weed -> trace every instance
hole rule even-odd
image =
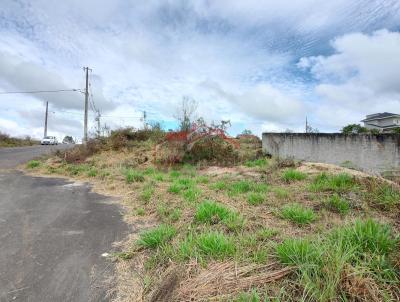
[[[272,190],[275,194],[276,197],[280,199],[287,199],[289,197],[289,193],[288,190],[287,190],[283,188],[275,187],[277,188],[273,188]]]
[[[201,195],[201,190],[193,187],[194,188],[190,188],[183,192],[182,195],[185,200],[190,203],[195,203]]]
[[[140,237],[138,241],[138,245],[147,248],[155,248],[167,242],[173,238],[175,236],[176,232],[175,228],[173,226],[165,225],[160,225],[160,226],[151,230],[146,231],[140,234]]]
[[[253,205],[257,205],[262,204],[265,200],[265,196],[263,194],[252,192],[250,192],[247,197],[247,200],[249,204]]]
[[[140,216],[144,216],[145,214],[145,209],[141,207],[137,209],[136,210],[136,215]]]
[[[346,215],[350,210],[350,203],[345,199],[341,197],[337,194],[333,194],[335,195],[330,196],[324,203],[326,207],[330,210],[338,213],[342,215]]]
[[[178,256],[180,259],[187,260],[193,258],[200,258],[223,259],[233,256],[235,252],[236,248],[233,239],[220,232],[212,231],[207,231],[194,236],[191,232],[183,241],[181,241],[178,247]]]
[[[244,180],[240,181],[234,182],[229,185],[229,194],[235,196],[233,195],[244,194],[250,192],[264,193],[268,191],[268,185],[264,183],[258,183],[252,182],[248,180]]]
[[[39,167],[41,163],[39,163],[41,162],[36,160],[32,160],[27,163],[27,168],[32,169]]]
[[[96,177],[98,173],[97,169],[93,167],[91,167],[87,173],[87,176],[90,177]]]
[[[397,190],[392,186],[388,184],[379,184],[381,185],[375,187],[368,197],[369,198],[371,203],[379,208],[386,210],[388,210],[396,206],[400,206],[400,191]]]
[[[281,178],[286,182],[300,181],[305,179],[307,176],[308,175],[304,173],[296,170],[294,169],[288,169],[283,172]]]
[[[295,203],[291,204],[289,204],[284,206],[281,211],[281,217],[285,219],[289,220],[300,225],[303,225],[308,224],[312,222],[316,219],[316,216],[312,209],[305,208],[299,204]]]
[[[174,183],[170,185],[168,189],[168,192],[175,194],[179,194],[183,189],[183,187],[177,183]]]
[[[264,241],[269,239],[273,237],[278,234],[278,231],[274,229],[268,228],[263,228],[259,230],[258,230],[255,235],[257,240],[259,240]]]
[[[225,206],[217,202],[211,201],[206,200],[200,204],[197,208],[195,216],[195,220],[199,222],[213,224],[220,222],[222,222],[228,229],[232,230],[236,230],[241,228],[244,224],[244,220],[241,215],[231,210]]]
[[[140,198],[144,203],[148,203],[153,195],[155,190],[154,191],[154,186],[153,186],[150,184],[145,186],[141,194],[140,193]]]
[[[176,194],[178,194],[183,191],[186,190],[193,188],[195,183],[194,182],[192,179],[187,178],[183,178],[181,179],[177,179],[172,183],[168,189],[168,192]]]
[[[217,191],[222,191],[227,189],[228,187],[228,185],[226,181],[220,180],[216,182],[211,185],[211,188]]]
[[[339,174],[335,175],[329,175],[325,173],[321,173],[315,178],[313,182],[310,186],[310,190],[315,192],[322,191],[333,191],[338,193],[348,191],[356,188],[355,181],[351,175],[344,173]]]
[[[209,178],[207,176],[203,175],[201,176],[199,176],[195,179],[196,183],[201,184],[208,184],[209,182]]]
[[[231,301],[234,302],[260,302],[261,300],[260,296],[256,290],[254,289],[250,292],[240,293],[238,297]]]
[[[127,169],[123,171],[124,176],[125,174],[125,179],[127,183],[140,182],[144,182],[145,180],[144,174],[141,172],[131,169]]]
[[[176,179],[180,177],[181,175],[181,173],[179,171],[173,170],[169,173],[171,179]]]
[[[259,159],[253,160],[249,160],[245,162],[245,166],[250,167],[265,167],[269,164],[266,158],[261,158]]]
[[[157,181],[164,181],[164,175],[161,173],[156,173],[154,174],[153,175],[153,179]]]
[[[163,221],[175,222],[178,221],[181,216],[182,212],[181,209],[177,208],[172,209],[167,207],[165,204],[160,204],[157,209],[157,212],[160,217]]]

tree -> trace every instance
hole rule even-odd
[[[341,132],[344,134],[356,134],[367,133],[368,131],[368,129],[364,127],[359,124],[350,124],[342,128]]]
[[[252,135],[252,131],[248,129],[244,129],[241,134],[244,135]]]
[[[73,136],[65,136],[62,142],[64,143],[73,144],[75,143],[73,138],[71,137]]]
[[[195,119],[195,114],[197,110],[198,105],[196,101],[193,99],[186,96],[182,98],[182,102],[176,112],[175,117],[179,122],[179,127],[180,131],[188,131],[191,129],[193,120]]]
[[[400,127],[397,127],[393,129],[392,131],[393,132],[391,133],[400,134]]]

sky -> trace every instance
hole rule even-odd
[[[400,0],[301,0],[238,0],[148,1],[108,0],[0,0],[0,131],[17,136],[29,135],[38,138],[42,137],[45,111],[45,101],[49,102],[49,135],[83,137],[84,96],[81,92],[7,94],[3,92],[43,90],[83,89],[85,84],[83,66],[90,66],[90,95],[95,107],[101,111],[101,123],[113,129],[120,127],[143,127],[143,110],[149,123],[158,121],[167,129],[176,127],[175,114],[184,97],[194,99],[198,104],[197,117],[204,117],[208,122],[230,120],[232,125],[228,132],[234,135],[248,128],[258,135],[268,131],[304,131],[305,119],[321,132],[338,132],[345,125],[359,122],[367,114],[382,112],[400,113]],[[89,129],[92,134],[95,128],[94,111],[89,109]]]

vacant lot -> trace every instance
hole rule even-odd
[[[395,184],[346,169],[334,169],[321,165],[308,165],[257,156],[257,147],[242,141],[241,150],[247,149],[248,159],[241,155],[230,166],[224,161],[224,167],[209,165],[204,161],[169,165],[153,162],[156,140],[132,138],[130,142],[116,148],[106,144],[92,149],[72,154],[61,154],[46,160],[28,162],[27,169],[36,173],[58,175],[87,180],[93,183],[97,191],[123,197],[123,204],[127,208],[126,221],[141,227],[141,232],[131,235],[124,252],[112,256],[118,260],[118,301],[303,301],[399,301],[400,255],[399,251],[400,191]]]

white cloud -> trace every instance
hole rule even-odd
[[[301,59],[298,66],[302,68],[310,69],[312,73],[320,82],[315,88],[315,92],[321,97],[322,101],[318,106],[317,114],[331,125],[339,126],[345,122],[358,122],[365,114],[386,111],[400,112],[400,33],[386,30],[380,30],[369,35],[358,33],[349,34],[339,37],[332,42],[335,53],[329,56],[310,57]],[[331,116],[332,111],[337,113]]]

